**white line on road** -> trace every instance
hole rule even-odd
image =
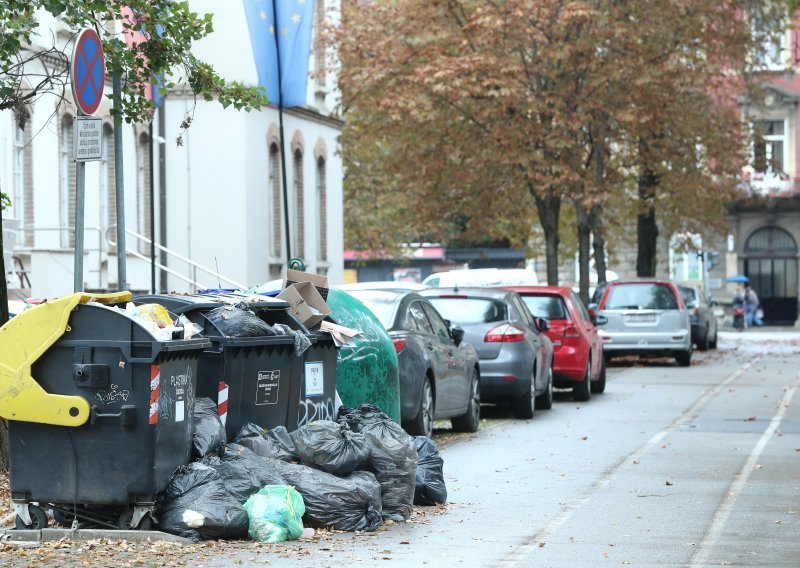
[[[800,375],[798,375],[798,381],[786,391],[779,405],[778,410],[771,420],[769,426],[764,432],[730,487],[716,511],[704,538],[688,564],[690,567],[706,565],[709,555],[719,539],[733,510],[735,505],[767,444],[778,428],[786,412],[790,402],[800,383]]]
[[[763,355],[758,355],[743,365],[723,381],[699,397],[692,406],[685,411],[668,427],[655,435],[638,449],[624,458],[602,478],[594,484],[590,490],[589,495],[603,489],[612,481],[627,467],[656,445],[670,433],[675,431],[697,416],[704,405],[721,391],[738,378],[755,363],[761,359]],[[513,550],[499,566],[503,568],[513,568],[555,534],[559,528],[565,524],[572,515],[576,511],[588,501],[588,496],[567,504],[562,508],[561,512],[548,523],[545,527],[526,542]]]

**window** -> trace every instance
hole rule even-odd
[[[771,120],[767,121],[757,121],[753,123],[753,127],[755,138],[753,150],[753,166],[756,173],[767,175],[778,176],[784,175],[785,153],[785,125],[783,120]]]
[[[115,148],[113,138],[113,127],[109,124],[105,124],[103,128],[102,140],[103,152],[100,164],[100,178],[99,182],[100,196],[100,226],[103,233],[103,241],[107,242],[109,238],[116,243],[117,238],[115,231],[110,230],[116,227],[116,191],[115,168]],[[116,252],[116,247],[109,246],[109,252]]]
[[[282,250],[282,219],[281,196],[280,155],[277,144],[270,144],[269,155],[269,179],[268,183],[269,205],[271,209],[272,231],[272,245],[271,250],[274,257],[280,257]]]
[[[12,216],[19,220],[22,229],[23,243],[27,246],[33,246],[33,226],[34,222],[33,211],[33,179],[31,133],[31,117],[27,118],[24,129],[20,129],[14,120],[14,136],[13,140],[14,150],[14,178],[12,194]]]
[[[497,300],[478,298],[465,298],[429,298],[430,302],[443,317],[459,325],[470,325],[503,321],[507,318],[505,304]]]
[[[449,338],[450,336],[447,324],[431,305],[422,304],[423,307],[433,329],[435,335],[444,338]]]
[[[324,157],[319,157],[317,161],[316,173],[317,175],[316,183],[317,205],[317,242],[318,260],[323,261],[328,261],[327,246],[327,198],[326,175],[326,165]]]
[[[74,158],[74,124],[72,116],[66,115],[62,117],[60,131],[60,184],[59,188],[60,194],[59,199],[60,221],[60,245],[65,248],[74,248],[75,240],[74,230],[75,220],[76,166]]]
[[[407,318],[410,326],[412,321],[418,331],[432,335],[434,334],[434,331],[424,312],[420,302],[412,302],[409,307]]]
[[[151,158],[149,137],[143,133],[139,138],[137,149],[137,232],[148,239],[151,238],[150,214],[151,204],[151,187],[150,164]],[[139,252],[143,254],[150,252],[150,246],[143,240],[137,239]]]
[[[294,192],[295,202],[294,213],[295,219],[294,228],[295,236],[294,234],[295,249],[292,255],[298,258],[303,258],[305,253],[304,230],[304,194],[303,171],[303,155],[302,150],[298,149],[294,151]]]
[[[659,284],[636,283],[612,286],[606,299],[604,309],[609,310],[622,310],[631,309],[635,310],[652,309],[673,310],[678,309],[677,299],[669,287]]]
[[[574,292],[570,292],[570,298],[580,319],[591,322],[591,318],[583,302]],[[566,317],[569,319],[569,316]]]
[[[555,320],[570,320],[563,300],[560,296],[554,295],[530,296],[527,295],[522,297],[524,303],[532,315],[537,318],[545,318]]]

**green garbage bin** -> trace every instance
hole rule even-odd
[[[157,494],[166,487],[175,468],[189,462],[192,438],[191,423],[194,406],[198,357],[211,343],[204,338],[167,340],[154,337],[143,324],[115,308],[131,298],[128,292],[109,297],[108,305],[100,305],[96,296],[76,294],[28,309],[0,328],[0,416],[9,420],[10,494],[18,514],[16,527],[40,529],[47,525],[46,508],[51,509],[56,520],[67,525],[75,517],[111,528],[149,528],[149,513],[153,509]]]
[[[332,312],[329,316],[338,324],[359,330],[363,333],[356,337],[353,345],[344,345],[340,348],[336,376],[336,387],[343,404],[350,407],[355,407],[362,403],[370,403],[379,407],[396,422],[400,423],[400,391],[397,353],[388,334],[380,322],[364,304],[344,291],[333,288],[329,291],[327,302]]]

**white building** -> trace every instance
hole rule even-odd
[[[164,99],[163,137],[159,137],[159,113],[155,116],[152,179],[149,125],[122,125],[128,289],[146,291],[151,285],[150,235],[167,248],[166,263],[170,273],[157,270],[156,289],[189,291],[202,287],[250,286],[280,276],[287,263],[281,187],[278,112],[274,107],[251,113],[222,108],[218,103],[196,100],[190,91],[175,90]],[[55,296],[72,292],[74,276],[75,168],[72,132],[76,112],[74,104],[62,104],[55,116],[56,98],[46,96],[37,101],[24,132],[17,128],[13,112],[0,112],[0,187],[13,198],[13,207],[2,215],[7,238],[6,251],[19,259],[6,269],[16,269],[9,285],[27,296]],[[337,140],[343,124],[334,111],[338,98],[333,75],[309,80],[306,106],[283,110],[292,256],[304,259],[307,270],[327,275],[334,284],[343,279],[342,161]],[[96,115],[103,118],[103,160],[86,163],[84,289],[117,289],[115,166],[110,103],[106,97]],[[242,3],[192,0],[192,10],[213,13],[215,32],[196,45],[195,54],[209,63],[225,78],[255,85],[257,78]],[[53,29],[62,46],[71,36],[61,23],[43,14],[42,29]],[[195,104],[191,127],[183,134],[183,146],[175,145],[181,123]],[[318,16],[332,17],[322,0],[318,0]],[[317,48],[312,51],[310,69],[322,62]],[[28,280],[20,280],[20,262]],[[106,94],[110,93],[111,81],[106,79]],[[155,206],[151,229],[151,205]]]

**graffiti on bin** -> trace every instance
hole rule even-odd
[[[300,409],[298,419],[298,428],[317,420],[335,420],[335,414],[334,409],[335,405],[333,399],[322,399],[317,398],[300,400]]]
[[[175,404],[175,400],[171,392],[167,389],[162,389],[159,399],[159,421],[168,421],[172,420],[173,414],[172,410]]]
[[[101,390],[96,393],[96,397],[104,404],[111,404],[119,402],[124,402],[128,400],[130,393],[127,389],[119,389],[119,385],[111,384],[111,391]]]

